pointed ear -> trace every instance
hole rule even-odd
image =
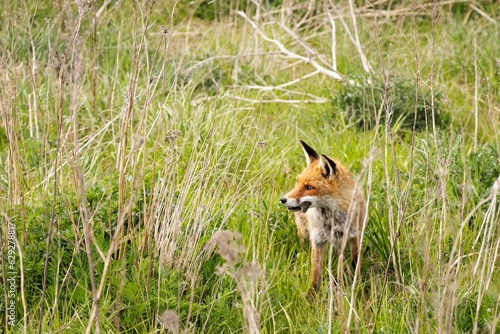
[[[318,153],[312,148],[303,141],[301,139],[300,142],[304,151],[306,157],[307,165],[319,159],[320,157]]]
[[[327,178],[334,175],[337,171],[337,167],[334,161],[329,158],[325,155],[321,155],[320,158],[319,165],[323,176]]]

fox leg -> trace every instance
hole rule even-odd
[[[319,292],[322,282],[323,263],[325,246],[324,244],[317,244],[313,242],[311,243],[312,247],[311,255],[312,267],[312,288],[311,293],[315,293]]]
[[[351,255],[351,263],[354,270],[360,270],[360,268],[358,268],[359,246],[360,241],[359,239],[359,235],[358,235],[348,241],[350,242]]]

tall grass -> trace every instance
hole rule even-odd
[[[183,2],[57,2],[16,1],[1,5],[3,23],[0,38],[1,102],[0,151],[0,195],[2,267],[1,329],[6,333],[57,332],[291,333],[384,332],[494,333],[500,330],[500,301],[498,192],[500,188],[498,62],[498,3],[378,2],[375,6],[337,2],[200,2],[190,6]],[[292,216],[277,201],[292,186],[304,163],[298,138],[348,165],[364,188],[370,213],[362,239],[362,277],[355,277],[331,252],[321,293],[311,302],[307,296],[310,271],[309,247],[298,242]],[[15,322],[8,319],[10,304],[15,306]]]

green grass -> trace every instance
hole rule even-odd
[[[277,46],[265,40],[233,9],[242,10],[252,19],[256,7],[233,1],[188,6],[182,2],[112,2],[101,14],[97,6],[27,1],[1,4],[0,64],[1,80],[0,166],[1,264],[0,331],[8,333],[63,332],[149,333],[158,332],[205,333],[410,333],[492,333],[500,331],[500,295],[498,194],[491,188],[500,176],[499,143],[499,82],[500,26],[491,22],[500,18],[500,6],[487,2],[471,6],[418,6],[410,16],[406,9],[421,2],[394,2],[371,9],[358,2],[357,22],[362,49],[373,69],[369,74],[363,70],[359,54],[336,15],[336,57],[339,71],[347,78],[342,83],[321,73],[287,84],[314,71],[313,66],[279,55]],[[370,208],[362,249],[362,278],[354,281],[348,270],[337,271],[336,255],[328,258],[321,292],[312,303],[308,298],[310,267],[308,245],[299,243],[293,218],[278,202],[291,187],[305,163],[298,139],[345,163],[363,186]],[[271,16],[261,7],[260,27],[292,52],[307,55],[299,42],[277,25],[278,21],[295,31],[326,64],[331,63],[331,25],[322,5],[308,7],[298,0],[290,11],[274,12],[290,3],[270,2]],[[13,323],[6,316],[11,300],[16,310]],[[349,14],[349,8],[338,2],[338,13]],[[230,231],[241,238],[215,233],[220,230]],[[352,33],[351,17],[342,16]],[[267,90],[250,86],[275,86]],[[8,277],[17,283],[11,290]]]

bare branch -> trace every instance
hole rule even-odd
[[[331,26],[332,31],[331,36],[332,34],[331,51],[332,63],[332,67],[336,72],[337,68],[336,51],[336,23],[329,10],[325,10],[327,13]]]
[[[265,34],[260,29],[255,22],[248,17],[244,12],[240,11],[236,11],[236,14],[244,18],[265,41],[272,43],[277,46],[280,51],[286,56],[292,59],[297,59],[303,62],[311,65],[319,71],[319,73],[326,75],[337,80],[344,80],[343,76],[339,72],[332,70],[328,69],[322,66],[312,58],[303,56],[289,50],[279,41],[275,39],[269,37]]]

